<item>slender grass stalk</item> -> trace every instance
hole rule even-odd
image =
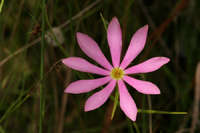
[[[152,133],[153,132],[152,125],[152,114],[149,114],[149,133]],[[149,95],[147,95],[147,99],[149,108],[151,111],[152,109],[151,96]]]
[[[137,124],[135,123],[137,122],[133,122],[133,126],[135,127],[136,133],[140,133],[140,131]]]
[[[2,12],[2,8],[4,3],[4,0],[1,0],[0,7],[0,14]]]
[[[45,37],[45,12],[46,14],[45,9],[45,0],[42,0],[42,29],[41,44],[41,55],[40,70],[40,80],[43,80],[44,72],[44,53]],[[39,133],[42,133],[43,129],[42,131],[43,127],[42,129],[42,124],[44,117],[44,109],[45,105],[44,105],[45,103],[43,86],[43,82],[41,82],[40,87],[40,112],[39,127]]]
[[[17,99],[16,101],[11,104],[7,110],[3,115],[0,120],[0,122],[1,124],[4,119],[5,121],[5,117],[6,119],[8,115],[13,112],[21,106],[19,105],[22,105],[30,96],[31,95],[26,95],[24,98],[24,94],[21,94]]]
[[[130,133],[134,133],[132,122],[132,121],[128,119],[129,123],[130,124],[128,124],[130,129]]]
[[[154,110],[150,110],[138,109],[138,113],[142,113],[151,114],[164,114],[177,115],[185,115],[189,113],[185,112],[170,112],[166,111]]]
[[[4,129],[0,126],[0,133],[5,133]]]
[[[69,56],[65,50],[61,45],[57,39],[57,38],[52,29],[53,29],[53,28],[50,23],[48,17],[47,12],[46,14],[46,9],[45,11],[45,20],[48,26],[50,32],[53,36],[53,40],[55,41],[57,45],[60,49],[63,54],[67,57]]]
[[[117,106],[119,102],[118,101],[119,94],[117,85],[116,88],[115,93],[114,104],[112,112],[111,119],[112,120],[113,119]]]
[[[147,129],[146,120],[146,114],[142,114],[142,133],[146,133]],[[139,109],[138,108],[138,112],[141,110],[143,110],[143,108],[145,108],[146,101],[146,97],[147,96],[143,95],[142,100],[142,109]]]
[[[21,93],[18,97],[18,98],[14,100],[12,104],[11,104],[3,115],[2,117],[1,115],[0,122],[1,124],[9,115],[15,111],[24,103],[29,99],[30,95],[29,96],[30,89],[29,89],[25,91],[24,88],[24,80],[23,83],[23,87]],[[40,4],[38,3],[36,4],[37,6],[35,10],[33,15],[29,14],[31,17],[31,25],[29,31],[31,32],[33,28],[34,23],[36,23],[37,22],[35,17],[38,13],[39,8],[38,8]],[[28,35],[26,41],[27,44],[30,38],[30,34],[26,34]],[[2,2],[5,0],[2,0],[0,6],[1,8],[2,4]],[[2,84],[1,85],[2,87]]]
[[[100,16],[104,26],[104,27],[107,32],[108,22],[108,21],[104,19],[103,15],[102,14],[101,12],[100,15]]]

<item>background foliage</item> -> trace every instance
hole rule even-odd
[[[128,132],[147,133],[145,132],[162,133],[167,133],[200,132],[198,111],[199,105],[198,100],[200,87],[195,79],[196,68],[200,57],[199,37],[200,27],[199,9],[200,1],[196,0],[170,0],[166,1],[156,0],[95,0],[46,0],[41,1],[23,0],[18,1],[14,0],[10,1],[5,1],[0,16],[0,123],[0,133],[16,133],[20,132],[27,133],[67,133],[112,132],[117,133]],[[187,111],[188,115],[153,114],[139,113],[135,124],[128,120],[118,106],[113,121],[110,120],[113,102],[110,100],[100,108],[94,111],[85,113],[83,110],[84,102],[94,91],[88,94],[72,95],[68,95],[63,93],[65,87],[72,81],[91,78],[90,74],[73,71],[62,64],[60,59],[70,56],[81,56],[94,63],[80,49],[77,44],[75,37],[76,32],[79,31],[87,34],[96,40],[104,53],[110,60],[110,55],[106,38],[106,32],[100,14],[109,22],[115,15],[119,19],[123,32],[123,54],[127,48],[131,37],[136,30],[146,24],[149,24],[148,40],[144,50],[140,55],[132,64],[136,64],[151,57],[158,56],[165,56],[171,59],[170,63],[166,65],[156,72],[143,75],[135,75],[136,77],[154,82],[158,85],[161,90],[161,95],[153,96],[147,96],[140,94],[130,87],[129,90],[140,109],[150,109],[168,111]],[[44,33],[52,33],[53,27],[58,27],[64,35],[64,41],[60,43],[58,39],[61,35],[54,34],[52,39],[56,42],[56,46],[46,41]]]

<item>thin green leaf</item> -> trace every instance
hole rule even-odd
[[[2,8],[4,3],[4,0],[1,0],[0,7],[0,14],[2,12]]]
[[[148,110],[138,109],[138,113],[142,113],[153,114],[167,114],[180,115],[184,115],[188,113],[186,112],[170,112],[166,111],[154,110]]]
[[[5,133],[4,128],[3,130],[2,126],[0,126],[0,133]]]
[[[44,0],[42,2],[42,29],[41,44],[41,54],[40,69],[40,80],[43,80],[44,76],[44,51],[45,47],[44,49],[45,41],[45,18],[46,14],[45,16],[46,4],[45,6],[46,1]],[[42,122],[43,124],[45,105],[45,103],[43,83],[42,81],[40,84],[40,109],[39,124],[39,133],[42,133],[43,129]]]
[[[111,119],[112,120],[114,116],[118,103],[119,92],[118,91],[117,86],[116,88],[114,102],[114,104],[112,112]]]
[[[140,133],[140,131],[137,124],[135,123],[137,122],[133,122],[133,126],[135,127],[136,133]]]
[[[104,26],[104,27],[107,32],[108,23],[109,22],[105,20],[101,12],[100,15],[100,16]]]

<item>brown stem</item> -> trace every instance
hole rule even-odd
[[[113,107],[114,106],[113,101],[110,100],[109,103],[108,108],[107,106],[106,112],[104,118],[104,124],[102,130],[102,132],[100,133],[107,133],[110,131],[108,131],[111,124],[111,120],[112,122],[111,118]]]
[[[196,69],[195,84],[194,99],[193,111],[192,118],[192,122],[190,130],[190,133],[194,133],[196,128],[197,122],[198,124],[199,116],[199,109],[200,93],[200,62],[199,62]]]
[[[152,40],[152,45],[147,45],[149,46],[148,50],[146,50],[143,56],[142,60],[147,57],[147,56],[153,47],[157,42],[160,38],[162,34],[170,23],[174,20],[177,15],[185,8],[187,7],[189,0],[180,0],[182,1],[178,2],[174,9],[173,11],[172,9],[172,11],[167,19],[150,35],[149,40]]]

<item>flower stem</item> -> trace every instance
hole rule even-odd
[[[117,85],[116,87],[115,96],[114,100],[114,104],[112,112],[111,119],[112,120],[114,116],[118,103],[119,91],[118,93]]]

